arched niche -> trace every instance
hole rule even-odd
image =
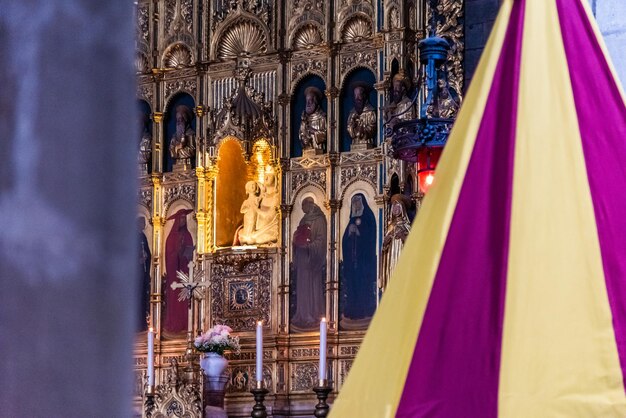
[[[193,252],[196,246],[197,228],[197,223],[194,216],[193,204],[186,200],[178,199],[168,204],[163,231],[163,246],[162,257],[164,277],[162,288],[164,302],[161,317],[161,328],[163,337],[171,339],[182,337],[187,330],[187,302],[178,300],[179,289],[173,290],[171,284],[178,281],[175,272],[180,271],[189,274],[188,264],[193,260]]]
[[[325,82],[320,76],[311,74],[301,79],[294,90],[292,95],[291,112],[291,157],[302,157],[302,145],[299,138],[299,132],[302,115],[305,109],[305,97],[304,92],[309,87],[317,87],[323,94],[325,91]],[[321,101],[321,107],[327,114],[327,101],[325,95]]]
[[[378,108],[377,103],[377,94],[374,86],[376,79],[372,71],[366,68],[357,68],[346,76],[342,84],[342,89],[340,99],[340,152],[350,151],[350,148],[352,140],[347,129],[347,123],[349,115],[354,106],[354,90],[356,86],[361,85],[367,88],[369,102],[377,113]],[[377,134],[373,140],[373,147],[378,145]]]
[[[138,119],[137,147],[137,152],[140,154],[143,152],[147,152],[146,148],[152,149],[153,136],[151,118],[151,107],[149,103],[143,99],[139,99],[137,102],[137,108],[138,112],[137,117]],[[151,173],[152,169],[152,156],[150,151],[147,162],[145,164],[145,169],[147,173]],[[142,159],[144,155],[137,155],[141,164]]]
[[[220,247],[227,247],[232,245],[237,228],[242,224],[243,217],[240,211],[242,203],[246,199],[245,185],[249,178],[248,166],[244,160],[242,147],[238,139],[230,137],[221,141],[218,151],[218,173],[216,181],[215,246]]]
[[[391,176],[389,196],[392,196],[401,192],[400,185],[399,176],[395,173]]]
[[[379,225],[380,212],[374,198],[375,192],[371,184],[360,180],[347,187],[340,210],[340,236],[339,255],[340,259],[339,326],[340,330],[362,330],[367,328],[377,306],[377,288]]]
[[[196,120],[194,112],[195,102],[192,96],[187,93],[181,92],[172,97],[166,107],[164,141],[164,149],[162,150],[163,158],[163,172],[169,172],[173,170],[174,160],[169,152],[170,143],[176,132],[176,108],[181,105],[188,107],[192,112],[193,116],[191,120],[191,129],[195,134],[196,128]],[[193,167],[195,167],[195,155],[191,162]]]

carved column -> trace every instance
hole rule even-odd
[[[197,179],[196,206],[197,233],[196,246],[197,255],[203,254],[207,252],[206,243],[207,245],[207,219],[206,202],[207,192],[206,194],[207,183],[205,175],[205,168],[201,166],[197,166],[195,170]],[[197,153],[199,156],[200,152]]]
[[[153,173],[159,173],[163,172],[163,153],[165,149],[164,142],[164,128],[162,123],[164,115],[164,112],[155,111],[153,114],[154,125],[153,134],[153,138],[156,131],[156,136],[154,139],[153,166]]]
[[[215,189],[216,179],[218,174],[217,157],[210,157],[204,172],[205,178],[205,190],[204,195],[206,200],[204,208],[206,217],[204,241],[205,253],[211,253],[215,251],[215,224],[216,212]]]

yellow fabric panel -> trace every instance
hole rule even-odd
[[[561,34],[555,0],[527,0],[522,55],[509,256],[499,396],[499,417],[626,417],[626,401],[604,277],[594,213],[585,165],[575,106]]]
[[[330,416],[334,418],[386,418],[394,416],[403,391],[406,376],[413,354],[419,330],[443,248],[482,117],[506,30],[513,0],[505,0],[461,111],[437,169],[435,182],[414,224],[389,286],[373,319],[348,378],[333,405]]]

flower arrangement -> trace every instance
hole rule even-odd
[[[194,345],[197,351],[201,352],[216,353],[222,356],[225,350],[230,350],[239,353],[240,351],[239,337],[231,336],[232,329],[225,325],[220,325],[218,324],[196,338],[194,342]]]

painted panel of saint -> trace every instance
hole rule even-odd
[[[365,197],[362,193],[357,193],[351,197],[350,217],[342,238],[342,260],[340,276],[340,328],[345,329],[359,329],[366,328],[376,308],[377,287],[376,240],[376,221],[374,213],[369,206]]]
[[[176,274],[178,270],[188,275],[189,270],[188,266],[193,257],[194,244],[192,236],[188,228],[187,219],[187,215],[194,211],[191,209],[182,208],[166,219],[174,222],[165,243],[165,257],[166,271],[165,278],[162,289],[164,296],[163,317],[162,326],[164,335],[170,337],[183,332],[187,330],[187,305],[185,301],[179,301],[178,298],[179,289],[173,290],[171,284],[178,281]]]
[[[151,278],[150,274],[151,264],[151,254],[147,238],[144,232],[146,225],[146,221],[145,217],[141,216],[137,218],[137,223],[139,239],[139,268],[140,272],[139,276],[140,280],[140,301],[138,323],[138,331],[146,331],[148,320],[150,313],[150,296]]]
[[[291,321],[291,329],[297,332],[318,330],[321,318],[325,316],[325,303],[324,286],[326,273],[327,253],[327,221],[326,216],[311,196],[302,199],[302,210],[304,214],[292,237],[293,261],[291,274],[292,286],[294,286],[295,298]]]

